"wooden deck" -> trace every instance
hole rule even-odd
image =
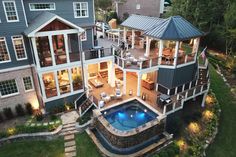
[[[105,107],[109,106],[116,103],[135,97],[136,97],[137,93],[137,77],[133,74],[127,73],[127,78],[126,93],[127,94],[122,96],[122,99],[115,99],[105,103]],[[106,79],[99,78],[99,82],[100,81],[104,83],[103,87],[97,88],[96,89],[93,85],[92,87],[92,91],[89,93],[94,96],[94,101],[97,105],[98,103],[98,101],[101,100],[100,94],[103,92],[104,92],[108,95],[115,95],[115,91],[116,87],[112,87],[108,84]],[[143,94],[147,97],[146,98],[145,102],[146,102],[151,106],[156,109],[160,112],[162,112],[162,109],[158,107],[157,102],[156,104],[157,97],[159,93],[154,90],[149,90],[143,87],[141,87],[141,98]],[[132,90],[133,95],[129,95],[129,91]],[[123,93],[123,84],[120,88]]]

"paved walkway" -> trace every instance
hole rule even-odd
[[[65,114],[64,114],[61,116],[62,122],[63,127],[61,133],[60,131],[60,135],[64,136],[64,141],[65,141],[64,145],[65,151],[65,157],[76,157],[76,149],[75,134],[77,131],[75,127],[76,121],[79,117],[78,113],[75,111],[71,111],[73,112],[69,112]]]

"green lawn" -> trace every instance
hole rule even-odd
[[[207,157],[235,157],[236,155],[236,133],[235,135],[236,127],[236,100],[232,95],[230,92],[229,88],[226,86],[221,77],[217,74],[215,70],[211,67],[210,69],[211,83],[211,88],[216,95],[217,98],[221,106],[222,111],[220,121],[219,131],[214,143],[208,148],[207,153]]]
[[[2,147],[0,147],[0,157],[64,157],[64,141],[61,137],[60,139],[49,141],[39,140],[41,141],[31,140],[26,140],[18,142],[15,142],[11,144],[6,144]]]
[[[87,133],[83,132],[85,133],[79,134],[77,134],[76,137],[77,152],[77,156],[80,157],[101,157],[101,156],[98,150],[97,149],[96,145],[92,142],[91,138],[87,135]]]

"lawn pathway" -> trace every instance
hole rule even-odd
[[[76,157],[76,149],[75,134],[77,131],[75,127],[76,121],[77,120],[79,116],[77,112],[75,111],[70,112],[66,113],[61,116],[62,122],[63,127],[61,133],[60,131],[60,135],[64,136],[64,143],[65,153],[65,157]]]

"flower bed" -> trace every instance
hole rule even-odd
[[[215,96],[212,92],[209,92],[209,93],[206,99],[204,111],[202,113],[201,118],[194,122],[189,123],[189,124],[185,129],[185,130],[183,134],[176,142],[179,146],[181,151],[179,152],[182,154],[186,156],[200,157],[205,155],[205,150],[208,146],[211,142],[212,143],[217,133],[217,129],[219,121],[220,113],[221,112],[220,107],[217,100]]]

